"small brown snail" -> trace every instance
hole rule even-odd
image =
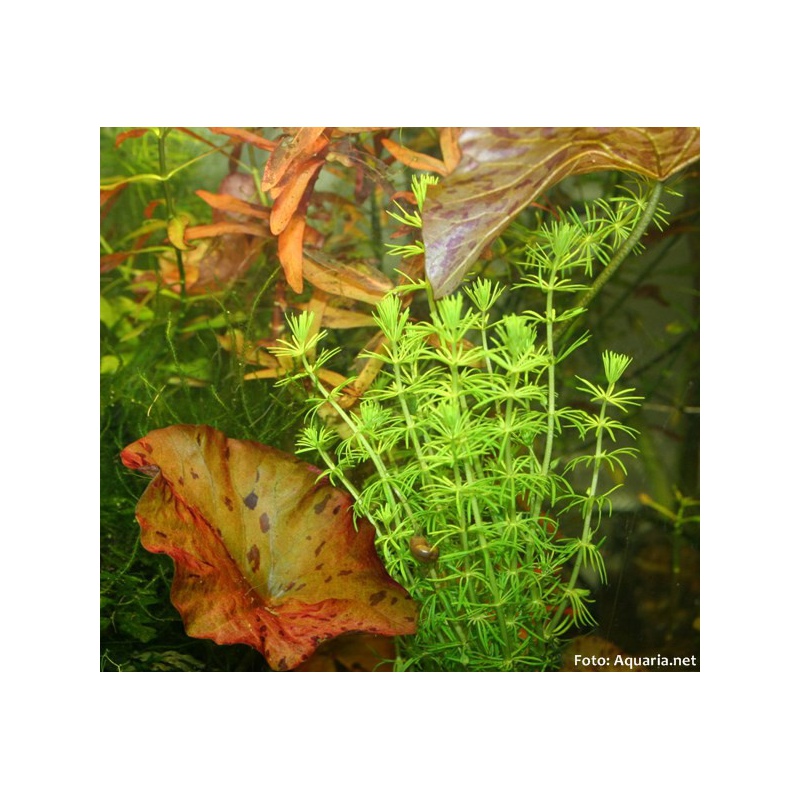
[[[417,535],[410,538],[409,542],[409,546],[412,556],[421,563],[427,564],[435,562],[439,556],[439,548],[430,544],[425,537]]]

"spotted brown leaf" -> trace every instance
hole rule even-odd
[[[358,632],[389,636],[415,633],[417,608],[404,589],[389,577],[374,548],[374,529],[364,518],[354,523],[350,496],[319,479],[319,472],[314,467],[286,453],[255,442],[231,439],[210,426],[177,425],[154,431],[124,449],[121,456],[125,466],[154,476],[136,507],[143,547],[151,552],[168,554],[176,563],[171,598],[182,617],[188,635],[224,644],[245,643],[260,651],[273,669],[292,669],[308,659],[321,642],[344,633]]]

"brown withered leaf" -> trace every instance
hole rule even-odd
[[[416,607],[406,591],[389,577],[374,548],[374,530],[364,518],[354,523],[350,496],[318,479],[318,470],[290,455],[255,442],[236,440],[209,426],[176,425],[151,432],[124,449],[121,455],[124,466],[154,476],[136,507],[143,547],[152,552],[168,554],[176,563],[171,598],[190,636],[211,639],[220,644],[244,643],[260,651],[274,670],[293,669],[309,658],[319,644],[340,634],[356,632],[385,636],[412,634],[416,628]]]
[[[699,128],[463,128],[458,141],[462,155],[455,170],[429,189],[422,214],[423,224],[422,232],[426,253],[426,272],[438,298],[456,289],[481,252],[513,219],[517,214],[547,189],[569,175],[613,169],[629,171],[662,181],[698,159],[700,154]]]

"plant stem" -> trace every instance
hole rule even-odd
[[[595,456],[590,487],[585,502],[586,510],[583,517],[583,528],[581,538],[582,545],[589,545],[591,538],[591,526],[593,503],[597,496],[597,489],[603,452],[602,448],[603,440],[603,424],[606,419],[607,400],[604,400],[601,406],[596,439]],[[586,546],[579,548],[567,588],[568,592],[575,587],[579,575],[585,561]],[[566,608],[568,597],[565,596],[547,627],[547,631],[556,631]]]
[[[638,243],[646,231],[656,212],[663,191],[664,183],[654,181],[651,193],[644,211],[634,229],[591,286],[580,298],[578,302],[574,305],[574,309],[585,309],[594,299]],[[577,324],[578,316],[566,327],[557,331],[556,341],[560,341],[571,334]]]
[[[547,368],[548,380],[547,403],[547,424],[545,448],[540,469],[540,476],[545,479],[549,477],[553,446],[555,435],[556,413],[555,405],[556,393],[556,381],[555,368],[556,364],[555,349],[554,326],[553,320],[555,316],[554,299],[554,292],[550,287],[547,291],[546,322],[546,333],[548,364]],[[543,495],[540,494],[531,505],[533,519],[540,519],[543,501]],[[529,542],[527,549],[527,555],[528,563],[533,563],[534,557],[533,543]],[[555,265],[551,279],[551,285],[556,282]]]
[[[397,487],[392,485],[390,477],[383,461],[373,449],[362,433],[359,427],[341,407],[331,393],[327,391],[319,380],[313,367],[304,353],[302,359],[302,365],[317,391],[331,406],[356,437],[374,465],[382,481],[387,502],[392,506],[395,501],[399,501],[409,519],[413,519],[413,513],[407,501]]]
[[[496,616],[497,625],[499,626],[504,655],[508,662],[511,658],[510,641],[501,596],[483,530],[484,523],[477,499],[473,494],[469,506],[484,564],[484,573],[488,581]],[[466,403],[465,393],[462,389],[456,361],[458,344],[453,340],[450,345],[453,362],[450,366],[452,396],[458,399],[457,411],[460,417],[469,419],[469,409]],[[467,485],[474,484],[477,475],[482,472],[479,460],[468,453],[463,460],[464,475]],[[462,528],[462,544],[467,550],[466,525],[470,515],[459,505],[459,515]],[[462,483],[458,466],[459,454],[454,447],[454,458],[456,462],[454,473],[457,487],[461,489]],[[471,601],[476,602],[475,597],[474,582],[470,580],[467,585]],[[460,419],[456,429],[462,430],[461,419]]]
[[[159,161],[159,167],[162,180],[163,193],[165,200],[168,220],[171,220],[175,214],[171,191],[167,177],[166,148],[166,139],[170,132],[171,128],[160,128],[157,133]],[[180,281],[180,294],[181,316],[182,316],[185,308],[186,296],[186,275],[181,252],[176,246],[173,251],[175,251]]]

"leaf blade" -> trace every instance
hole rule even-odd
[[[360,632],[381,635],[400,635],[415,632],[417,610],[407,593],[388,576],[374,549],[374,529],[363,519],[354,525],[350,498],[343,492],[317,480],[318,471],[290,455],[257,443],[231,439],[209,426],[177,425],[151,432],[121,452],[124,465],[154,476],[136,508],[145,549],[166,554],[176,562],[171,596],[190,636],[209,638],[221,644],[244,643],[261,651],[273,669],[292,669],[309,658],[320,642],[343,633]]]
[[[454,291],[482,251],[523,209],[543,192],[567,176],[609,169],[618,169],[636,172],[657,180],[664,180],[699,158],[699,128],[463,128],[458,141],[462,156],[455,170],[430,189],[422,214],[427,273],[437,298]]]

